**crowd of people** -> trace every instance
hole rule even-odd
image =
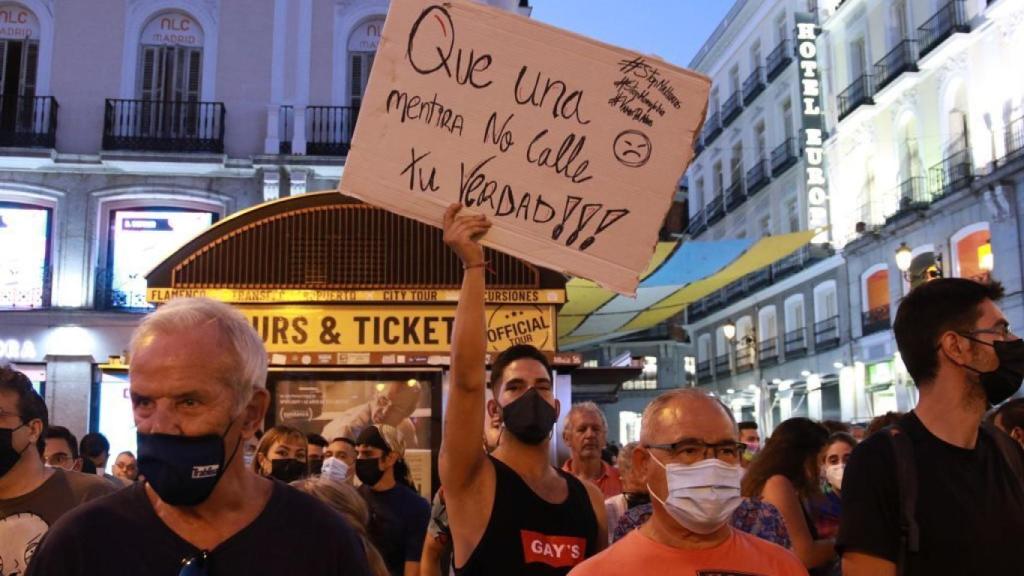
[[[1014,544],[1024,529],[1024,399],[1011,399],[1024,379],[1024,342],[1012,333],[998,305],[1000,285],[942,278],[917,287],[902,301],[893,327],[902,359],[921,397],[914,410],[857,424],[790,418],[769,431],[737,418],[720,400],[696,388],[671,389],[651,401],[644,411],[639,440],[612,451],[602,408],[586,401],[566,408],[562,438],[571,455],[560,467],[552,466],[552,439],[562,406],[555,395],[548,357],[529,345],[512,346],[488,362],[484,298],[487,264],[479,240],[491,225],[482,216],[460,216],[454,205],[445,215],[445,240],[462,260],[464,275],[452,340],[448,395],[438,467],[441,484],[431,503],[419,495],[404,458],[409,433],[402,419],[368,425],[348,436],[326,437],[279,425],[261,432],[268,406],[266,353],[258,336],[236,310],[207,299],[176,299],[144,318],[131,340],[131,398],[137,431],[137,454],[122,451],[109,466],[110,444],[97,432],[81,438],[49,420],[46,405],[22,373],[0,367],[0,575],[102,575],[344,574],[381,576],[674,574],[823,575],[1019,574]]]

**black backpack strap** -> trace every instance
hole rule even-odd
[[[919,537],[919,528],[916,518],[916,505],[918,497],[918,483],[912,442],[906,432],[897,423],[884,430],[889,440],[894,452],[900,504],[900,547],[897,565],[898,574],[906,573],[908,553],[918,553],[920,544]]]
[[[983,421],[981,425],[982,430],[992,438],[1007,464],[1010,468],[1014,476],[1024,484],[1024,457],[1022,457],[1021,451],[1015,440],[989,422]]]

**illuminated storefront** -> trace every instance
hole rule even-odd
[[[330,437],[355,436],[367,423],[382,422],[398,426],[410,449],[408,455],[416,482],[427,496],[436,485],[436,452],[440,444],[441,413],[449,363],[450,342],[462,271],[458,258],[443,243],[441,230],[353,201],[333,192],[301,195],[267,203],[228,217],[188,242],[146,276],[149,302],[158,304],[180,296],[206,296],[233,304],[247,317],[266,345],[271,372],[267,383],[273,399],[266,426],[283,423]],[[548,354],[559,368],[555,392],[569,408],[571,384],[565,370],[579,363],[578,354],[556,354],[556,315],[565,298],[564,276],[488,249],[487,334],[490,353],[496,353],[515,343],[530,343]],[[101,430],[104,426],[103,405],[127,386],[123,368],[109,367],[104,370],[101,398]]]

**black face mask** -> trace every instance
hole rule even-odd
[[[308,469],[310,475],[318,475],[322,473],[323,459],[321,458],[308,458]]]
[[[137,431],[138,456],[137,463],[139,471],[163,501],[175,506],[196,506],[208,498],[237,452],[242,440],[240,436],[230,457],[225,461],[224,436],[213,434],[198,436],[188,436],[164,434],[145,434]]]
[[[6,475],[19,461],[22,454],[29,446],[18,452],[13,446],[13,432],[25,426],[25,423],[13,428],[0,428],[0,477]]]
[[[1024,378],[1024,340],[996,341],[989,343],[964,335],[968,339],[978,343],[988,345],[994,348],[999,364],[995,371],[983,372],[965,364],[964,367],[979,374],[981,384],[986,394],[989,404],[996,405],[1002,403],[1019,389]]]
[[[362,484],[372,487],[380,482],[383,477],[385,472],[380,469],[380,458],[369,458],[365,459],[358,459],[355,461],[356,469],[356,475]]]
[[[536,388],[530,388],[517,399],[502,408],[502,421],[505,428],[523,443],[531,445],[538,445],[548,438],[557,419],[557,410],[541,397]]]
[[[284,459],[278,459],[270,460],[271,466],[271,476],[283,482],[289,483],[300,479],[307,475],[307,463],[293,458],[286,458]]]

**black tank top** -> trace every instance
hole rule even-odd
[[[580,480],[561,470],[556,470],[568,483],[568,497],[561,504],[551,504],[538,497],[514,470],[495,458],[489,456],[495,470],[495,496],[490,519],[480,541],[463,567],[455,569],[458,576],[534,576],[565,575],[576,565],[597,552],[597,520],[587,490]]]

